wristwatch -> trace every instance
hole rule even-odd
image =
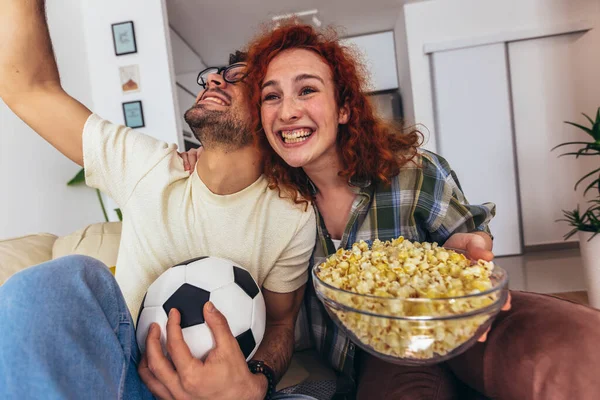
[[[264,399],[266,400],[270,400],[275,392],[275,376],[274,372],[264,361],[258,360],[251,360],[247,363],[250,371],[254,374],[262,373],[267,379],[268,383],[267,392]]]

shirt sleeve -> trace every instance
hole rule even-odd
[[[295,291],[307,282],[309,262],[316,242],[316,220],[313,207],[309,205],[308,210],[302,214],[301,222],[291,241],[267,276],[262,285],[268,290],[279,293],[289,293]]]
[[[84,125],[83,140],[84,164],[86,184],[107,193],[120,207],[124,207],[139,181],[155,166],[163,159],[176,150],[176,145],[171,145],[136,131],[130,128],[112,123],[92,114]]]
[[[491,235],[488,224],[495,215],[495,204],[489,202],[479,205],[473,205],[469,204],[461,188],[458,178],[445,159],[432,153],[426,153],[422,159],[423,182],[416,211],[423,216],[424,223],[431,240],[442,245],[454,233],[465,233],[477,231],[483,231]]]

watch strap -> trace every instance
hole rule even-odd
[[[268,384],[267,391],[264,400],[270,400],[275,392],[275,374],[273,370],[263,361],[259,360],[250,360],[248,363],[249,370],[254,374],[262,373],[267,379]]]

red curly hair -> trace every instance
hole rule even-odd
[[[374,110],[366,95],[366,71],[351,48],[341,45],[335,31],[331,28],[326,31],[319,32],[309,25],[299,24],[292,20],[273,30],[266,30],[248,45],[248,76],[246,80],[250,88],[252,123],[256,142],[264,155],[264,173],[268,180],[270,189],[279,189],[280,196],[291,198],[296,203],[308,203],[305,199],[314,200],[306,175],[302,169],[289,166],[272,148],[268,142],[261,123],[261,86],[266,74],[269,64],[278,54],[289,49],[307,49],[319,55],[330,67],[335,88],[335,99],[338,106],[347,104],[350,114],[348,123],[339,126],[337,141],[341,156],[343,169],[338,174],[348,179],[357,178],[388,183],[390,179],[398,174],[401,166],[410,161],[415,155],[422,141],[421,133],[413,128],[404,133],[390,124],[376,117]]]

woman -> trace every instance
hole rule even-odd
[[[316,32],[312,27],[290,23],[256,38],[249,46],[247,82],[250,86],[256,138],[265,156],[265,173],[273,187],[297,203],[311,201],[317,207],[319,237],[315,252],[316,260],[358,240],[388,239],[402,235],[413,241],[434,241],[447,246],[466,249],[471,257],[492,260],[492,240],[487,226],[494,214],[494,204],[468,205],[455,174],[443,158],[419,148],[422,136],[414,129],[402,134],[378,119],[365,94],[364,74],[351,51],[341,45],[335,35]],[[512,310],[500,314],[487,337],[464,354],[442,365],[421,368],[393,366],[360,351],[334,326],[312,292],[307,295],[310,303],[309,312],[316,346],[350,382],[356,377],[359,399],[459,399],[490,397],[504,399],[588,399],[600,392],[597,363],[600,353],[594,339],[600,336],[600,314],[594,310],[546,296],[513,291]]]

